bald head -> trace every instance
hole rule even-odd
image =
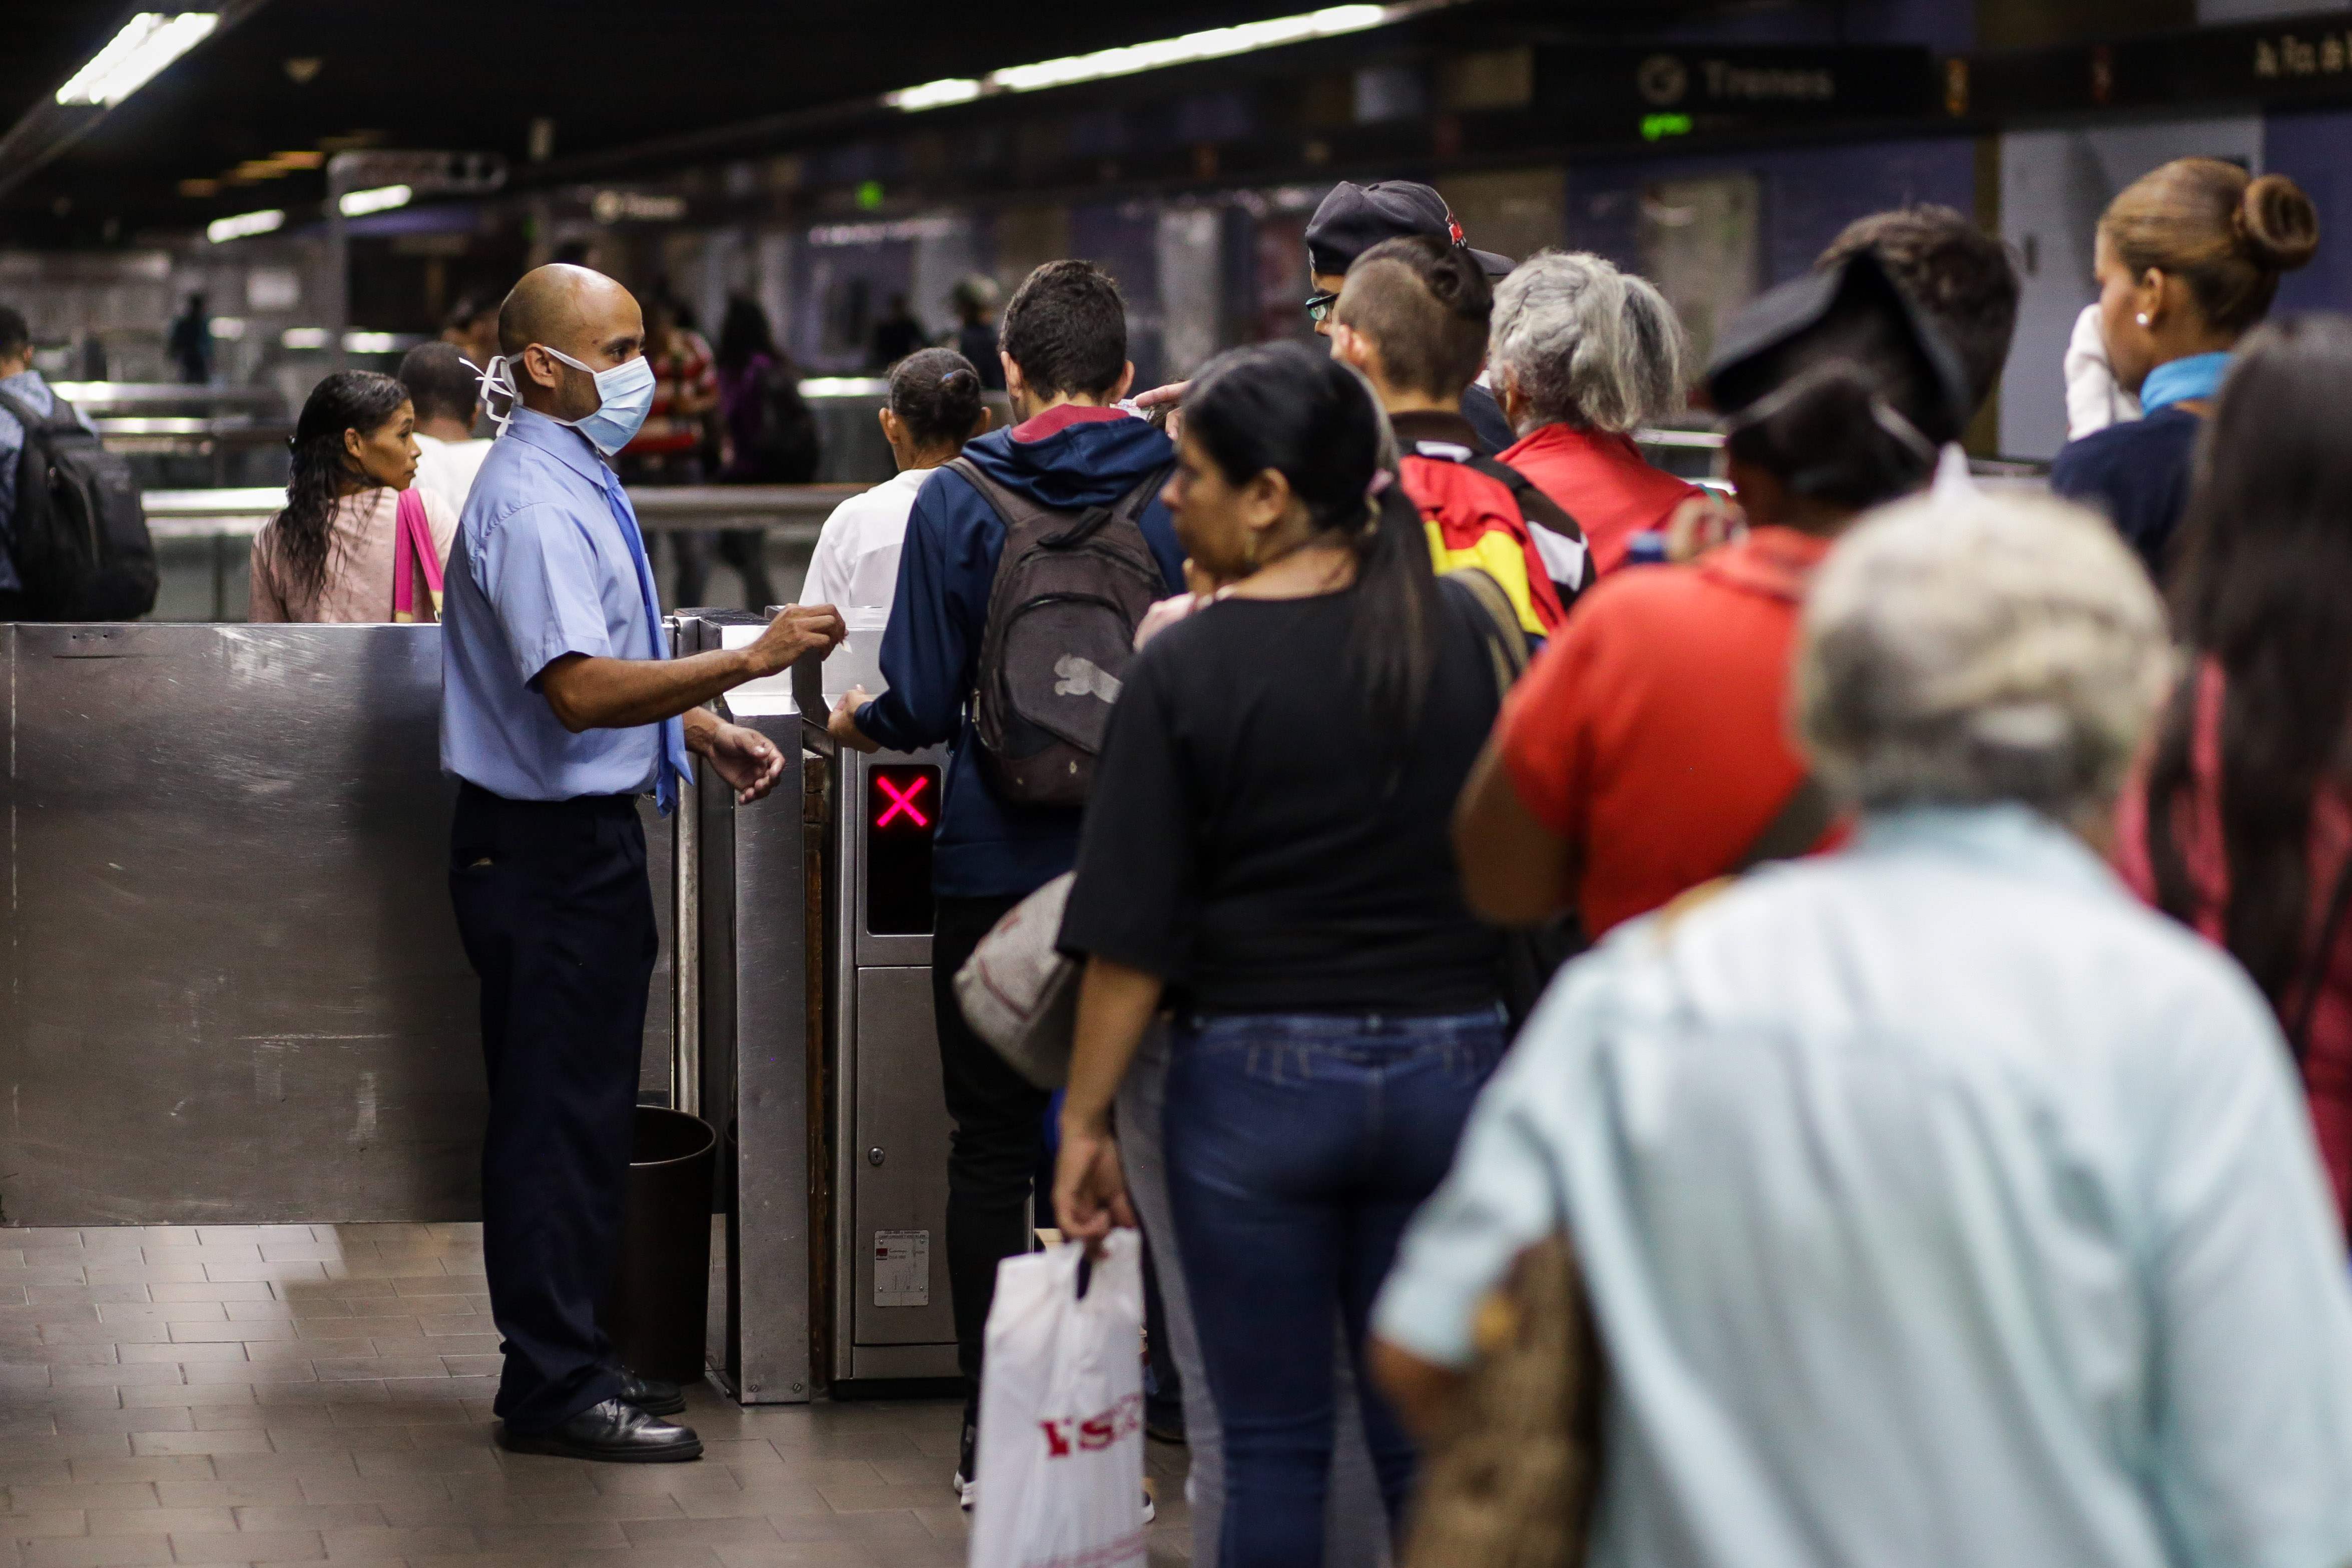
[[[592,374],[635,358],[642,350],[645,328],[638,303],[626,288],[608,277],[584,267],[558,263],[537,267],[520,279],[500,308],[498,323],[500,350],[514,366],[517,388],[525,405],[560,418],[581,418],[598,406]],[[583,372],[545,351],[551,348],[590,368]]]

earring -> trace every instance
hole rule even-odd
[[[2151,319],[2149,313],[2142,312],[2136,316],[2137,324],[2143,328],[2149,327]]]

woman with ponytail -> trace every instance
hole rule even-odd
[[[345,371],[328,375],[307,399],[293,440],[287,507],[257,535],[250,553],[250,622],[391,622],[399,604],[410,607],[404,618],[434,621],[442,573],[458,523],[445,501],[426,488],[412,488],[419,458],[413,406],[401,382],[373,371]],[[410,561],[407,593],[398,592],[396,562]],[[421,544],[428,530],[433,558],[428,567]],[[410,533],[407,550],[399,549],[404,529]]]
[[[2318,217],[2310,197],[2284,175],[2252,176],[2235,164],[2204,157],[2169,162],[2134,183],[2115,198],[2099,223],[2095,246],[2101,330],[2116,382],[2137,397],[2145,417],[2107,426],[2065,446],[2053,465],[2052,489],[2105,511],[2160,584],[2170,568],[2171,542],[2189,497],[2192,451],[2238,340],[2266,316],[2283,273],[2306,265],[2318,246]]]
[[[1196,577],[1221,585],[1214,600],[1152,637],[1128,671],[1100,758],[1061,942],[1086,962],[1055,1196],[1065,1233],[1090,1239],[1133,1219],[1109,1108],[1148,1025],[1163,1007],[1174,1009],[1161,1134],[1175,1245],[1221,1427],[1225,1507],[1215,1557],[1223,1568],[1321,1563],[1335,1418],[1334,1322],[1360,1357],[1366,1315],[1406,1219],[1445,1171],[1469,1104],[1505,1050],[1500,941],[1465,907],[1445,833],[1446,816],[1498,704],[1474,600],[1433,578],[1421,516],[1381,461],[1384,422],[1357,373],[1294,344],[1224,354],[1193,382],[1167,500]],[[1384,1404],[1365,1393],[1361,1415],[1383,1500],[1393,1520],[1409,1490],[1414,1451]]]

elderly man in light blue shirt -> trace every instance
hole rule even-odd
[[[1914,503],[1843,542],[1811,591],[1798,676],[1802,727],[1822,783],[1865,811],[1859,842],[1842,854],[1758,873],[1716,896],[1626,926],[1559,980],[1475,1112],[1452,1176],[1414,1222],[1375,1312],[1382,1382],[1426,1430],[1473,1360],[1475,1308],[1521,1249],[1563,1225],[1581,1264],[1609,1373],[1591,1563],[1779,1568],[2330,1568],[2352,1561],[2352,1303],[2343,1239],[2287,1051],[2264,1000],[2224,955],[2137,904],[2067,824],[2096,833],[2168,670],[2161,616],[2146,580],[2106,524],[2067,507],[1979,498]]]
[[[443,766],[461,781],[448,871],[460,934],[481,984],[481,1026],[491,1101],[484,1154],[484,1245],[488,1287],[506,1359],[495,1406],[509,1449],[620,1462],[693,1459],[702,1449],[691,1429],[653,1418],[684,1407],[679,1390],[618,1366],[595,1315],[615,1270],[645,1009],[656,942],[636,797],[650,791],[670,811],[698,753],[748,802],[769,792],[785,766],[775,746],[699,705],[839,641],[843,623],[830,607],[788,609],[748,648],[669,659],[643,538],[626,497],[605,461],[642,423],[653,390],[638,304],[617,283],[585,268],[553,265],[526,275],[500,309],[501,353],[488,378],[513,415],[473,484],[448,563],[444,616]]]

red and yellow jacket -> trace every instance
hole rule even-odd
[[[1493,460],[1479,462],[1465,421],[1460,434],[1436,427],[1443,416],[1412,414],[1396,418],[1402,452],[1400,473],[1404,490],[1422,512],[1435,568],[1440,574],[1475,565],[1484,570],[1506,590],[1528,634],[1549,639],[1558,629],[1571,601],[1591,573],[1583,562],[1581,531],[1561,512],[1546,519],[1554,534],[1571,542],[1568,582],[1558,581],[1540,548],[1524,505],[1533,487],[1514,486],[1492,472]]]

